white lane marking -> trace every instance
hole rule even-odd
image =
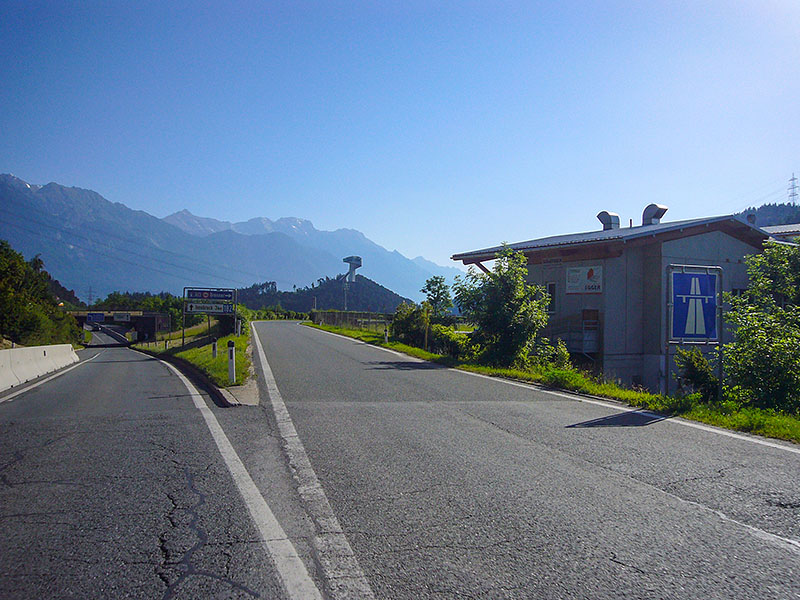
[[[293,600],[322,600],[322,597],[291,541],[284,531],[258,489],[216,418],[192,383],[172,365],[164,361],[160,361],[173,371],[184,384],[192,397],[195,407],[199,410],[248,509],[254,523],[271,558],[289,598]]]
[[[584,403],[591,404],[623,412],[635,413],[658,419],[662,422],[680,425],[732,438],[786,451],[791,453],[800,454],[800,449],[762,439],[747,436],[726,430],[674,417],[668,418],[653,412],[616,404],[596,399],[543,389],[537,386],[503,379],[472,372],[453,369],[461,373],[494,381],[499,381],[509,385],[513,385],[564,398],[570,400],[577,400]]]
[[[298,482],[298,491],[319,531],[314,538],[314,544],[320,564],[330,588],[330,595],[334,600],[356,598],[369,600],[376,598],[343,531],[330,505],[320,482],[315,473],[280,393],[254,326],[252,332],[278,428],[295,478]]]
[[[12,400],[19,395],[31,390],[60,376],[93,360],[106,350],[101,350],[99,353],[84,361],[81,361],[50,376],[29,386],[19,390],[0,399],[0,403]]]
[[[427,361],[387,348],[370,344],[361,340],[340,334],[316,328],[317,327],[307,327],[320,333],[327,334],[342,339],[350,340],[359,344],[363,345],[392,354],[412,362],[427,362]]]
[[[694,501],[688,500],[655,486],[650,486],[655,489],[682,502],[710,512],[722,520],[744,528],[757,538],[777,544],[785,549],[796,553],[800,552],[800,541],[780,536],[734,519],[720,511]],[[576,400],[624,412],[635,412],[663,420],[663,416],[649,411],[633,410],[607,402],[543,389],[539,387],[521,382],[513,381],[457,369],[449,369],[464,374],[482,378],[492,381],[561,397],[570,400]],[[706,426],[684,421],[671,421],[676,423],[723,435],[772,447],[800,454],[800,450],[769,442],[751,438]],[[353,340],[371,347],[398,354],[397,352],[369,344],[365,342],[323,330],[316,330],[342,338]],[[414,361],[421,361],[415,357],[399,354]]]
[[[756,527],[742,522],[732,518],[722,512],[691,500],[687,500],[669,492],[665,492],[666,494],[692,506],[709,511],[722,520],[744,528],[755,537],[764,541],[775,543],[781,547],[796,554],[800,554],[800,541],[784,537],[768,532]]]
[[[604,407],[622,412],[635,412],[653,418],[658,418],[660,422],[670,423],[700,430],[793,453],[800,455],[800,449],[786,445],[740,434],[726,430],[690,421],[677,417],[666,418],[662,415],[648,411],[621,405],[605,401],[567,393],[554,391],[535,385],[482,374],[448,367],[442,367],[455,372],[504,384],[536,391],[540,393],[557,396],[570,400]],[[350,340],[373,348],[390,352],[414,362],[425,362],[420,359],[378,346],[373,345],[347,336],[314,328],[308,328],[341,338]]]

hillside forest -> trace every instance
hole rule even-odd
[[[25,346],[65,343],[78,343],[81,339],[81,333],[75,319],[62,309],[79,307],[80,302],[71,290],[67,290],[44,270],[44,264],[38,255],[27,261],[4,240],[0,240],[0,338]]]

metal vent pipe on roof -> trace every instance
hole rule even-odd
[[[642,220],[642,226],[646,225],[659,224],[661,219],[667,211],[669,207],[653,203],[648,205],[643,211]]]
[[[620,228],[620,218],[618,214],[606,211],[602,211],[596,215],[597,217],[603,225],[603,230],[611,230]]]

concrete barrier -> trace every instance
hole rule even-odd
[[[2,391],[78,362],[79,358],[70,344],[54,345],[19,348],[0,350],[0,391]]]
[[[11,350],[0,350],[0,391],[5,390],[20,384],[20,382],[12,370],[11,365]]]

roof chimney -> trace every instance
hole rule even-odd
[[[667,206],[652,203],[648,205],[643,211],[642,220],[642,225],[644,226],[648,225],[659,224],[661,219],[668,210]]]
[[[746,219],[748,223],[754,226],[756,225],[756,214],[754,213],[750,213],[746,215]]]
[[[603,225],[603,230],[620,229],[620,218],[618,214],[606,211],[602,211],[596,215],[597,217]]]

